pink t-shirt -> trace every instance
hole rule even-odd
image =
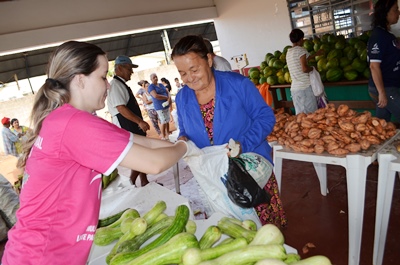
[[[108,175],[116,168],[133,144],[133,135],[98,117],[86,112],[78,110],[67,103],[61,107],[55,110],[45,118],[40,134],[35,143],[27,162],[24,182],[20,198],[20,208],[17,213],[17,222],[8,234],[8,239],[2,261],[2,265],[38,265],[61,264],[75,265],[86,264],[97,225],[101,199],[101,173]]]

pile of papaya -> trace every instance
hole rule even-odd
[[[309,60],[308,64],[316,68],[319,72],[323,82],[354,81],[354,80],[369,79],[370,75],[370,71],[367,62],[367,42],[370,35],[370,30],[357,37],[349,38],[345,38],[345,36],[328,33],[304,41],[303,46],[311,55],[320,50],[323,51],[321,55],[317,56],[313,60]],[[285,84],[291,84],[291,79],[286,60],[286,54],[288,49],[292,47],[291,45],[286,45],[281,52],[279,49],[274,52],[268,52],[259,67],[253,67],[249,69],[248,76],[255,85],[266,83],[270,85]]]

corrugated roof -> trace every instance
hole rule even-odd
[[[183,37],[189,35],[200,35],[212,41],[217,40],[217,37],[213,21],[208,23],[198,24],[188,26],[176,27],[144,32],[114,37],[95,40],[89,42],[97,45],[107,52],[109,60],[113,60],[119,55],[124,54],[131,57],[160,51],[164,51],[164,46],[161,34],[165,29],[168,35],[171,47],[172,47]],[[8,83],[14,80],[15,73],[19,79],[23,79],[43,75],[46,73],[46,68],[49,57],[55,47],[28,51],[26,52],[0,56],[0,82]]]

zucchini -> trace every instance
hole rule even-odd
[[[152,208],[152,209],[147,212],[143,217],[146,221],[148,225],[152,225],[158,217],[159,215],[165,211],[167,206],[166,205],[165,201],[158,201]]]
[[[174,236],[180,233],[184,230],[189,217],[189,208],[185,205],[179,205],[176,210],[175,217],[172,224],[158,237],[152,242],[146,246],[132,253],[128,254],[130,252],[121,253],[114,256],[111,260],[110,265],[118,265],[125,264],[120,262],[121,258],[120,254],[124,254],[125,261],[128,257],[131,258],[136,258],[142,255],[159,246],[164,244]],[[120,249],[117,250],[120,251]]]
[[[107,227],[115,228],[120,226],[123,221],[127,218],[132,217],[132,218],[136,218],[140,217],[140,216],[139,212],[135,209],[131,208],[128,208],[128,209],[124,211],[118,219],[114,222],[106,226]]]
[[[120,238],[123,234],[120,228],[118,227],[115,228],[111,227],[103,227],[96,229],[96,232],[94,236],[94,244],[98,245],[99,246],[105,246],[110,244],[114,241]]]
[[[301,260],[301,256],[295,253],[288,253],[286,259],[283,261],[287,264],[291,264],[300,260]]]
[[[222,233],[227,235],[233,238],[238,238],[242,237],[246,239],[249,244],[254,238],[256,234],[256,231],[249,230],[236,223],[235,223],[230,220],[231,218],[226,217],[222,217],[218,222],[217,226],[221,229]]]
[[[200,249],[203,249],[210,248],[220,239],[222,234],[220,229],[216,226],[212,225],[208,227],[202,236],[199,241],[199,245]]]
[[[285,248],[281,245],[275,244],[277,245],[267,245],[247,246],[243,248],[231,251],[215,259],[210,260],[206,261],[202,261],[199,265],[241,265],[249,263],[251,264],[264,259],[270,258],[282,260],[286,259],[286,253]]]
[[[293,263],[290,264],[292,265],[332,265],[331,261],[326,257],[321,255],[315,255],[317,256],[312,256],[308,258],[297,261]]]
[[[226,238],[220,242],[219,242],[217,246],[226,244],[231,242],[235,239],[234,238],[228,237]]]
[[[154,223],[156,223],[169,216],[167,214],[163,212],[163,213],[160,214],[154,221]]]
[[[195,233],[197,229],[197,224],[192,220],[188,220],[188,221],[185,227],[185,232],[192,233],[190,234],[195,234]]]
[[[117,213],[112,215],[105,218],[99,219],[97,227],[98,228],[107,226],[113,223],[119,219],[125,211],[127,211],[129,208],[126,209],[121,211]]]
[[[219,257],[229,252],[240,249],[244,248],[248,245],[246,239],[242,238],[238,238],[236,239],[232,239],[232,241],[228,243],[211,248],[204,249],[200,249],[192,248],[186,250],[182,257],[182,261],[183,265],[196,265],[203,261],[211,260]]]
[[[186,233],[186,232],[182,232],[175,235],[168,241],[162,245],[160,245],[126,264],[129,265],[153,265],[176,264],[181,263],[182,259],[182,256],[186,249],[191,248],[198,248],[198,242],[194,234]]]
[[[287,265],[286,263],[280,260],[276,259],[272,259],[268,258],[269,259],[264,259],[259,261],[254,264],[256,265]]]
[[[121,230],[124,234],[129,231],[132,223],[135,219],[138,219],[136,218],[129,217],[125,219],[124,219],[121,224],[120,227]]]
[[[107,264],[110,264],[111,260],[114,256],[118,255],[117,262],[128,261],[132,259],[131,257],[133,253],[141,247],[141,245],[155,235],[161,233],[169,227],[173,223],[174,217],[168,217],[159,222],[154,224],[147,229],[144,233],[133,238],[134,239],[129,239],[121,243],[107,255],[106,260]],[[119,264],[124,264],[122,263],[116,263]]]
[[[126,241],[134,238],[139,235],[144,233],[145,232],[147,228],[147,224],[144,218],[139,217],[130,221],[130,227],[125,229],[129,230],[125,232],[119,239],[116,244],[115,244],[106,258],[106,262],[109,263],[111,259],[117,252],[119,245]],[[122,228],[125,223],[127,223],[126,220],[131,219],[133,218],[128,218],[123,221],[123,222],[121,226],[121,232],[123,232]]]
[[[249,230],[256,231],[258,230],[257,225],[253,220],[248,219],[248,220],[243,221],[241,225],[245,228]]]
[[[284,237],[282,233],[278,227],[272,224],[266,224],[260,228],[256,233],[255,237],[249,245],[258,245],[277,244],[284,244]]]

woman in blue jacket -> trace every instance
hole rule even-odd
[[[200,148],[213,145],[220,145],[228,143],[230,137],[240,144],[241,153],[252,152],[257,153],[263,156],[271,162],[271,148],[265,138],[272,132],[275,122],[275,117],[272,109],[267,105],[254,85],[249,79],[237,73],[216,71],[212,67],[213,61],[201,36],[186,36],[175,45],[171,56],[185,85],[177,95],[176,101],[180,133],[179,140],[191,140]],[[270,205],[261,205],[256,208],[262,223],[273,223],[284,226],[287,222],[278,195],[278,190],[275,178],[272,176],[265,187],[272,197]]]

